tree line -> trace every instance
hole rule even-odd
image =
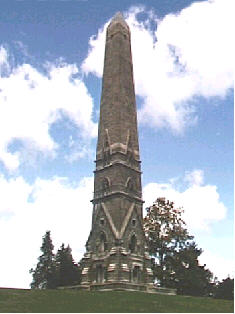
[[[51,237],[50,232],[51,231],[47,231],[42,240],[42,245],[41,247],[42,255],[39,256],[37,265],[35,269],[30,269],[33,279],[31,285],[31,289],[54,289],[61,286],[68,286],[72,285],[79,284],[81,280],[81,268],[79,263],[75,263],[73,258],[71,249],[69,245],[66,248],[63,243],[55,255],[53,252],[54,248]]]
[[[233,299],[234,292],[234,280],[229,277],[220,282],[216,278],[210,270],[204,265],[200,265],[198,259],[203,251],[196,244],[193,236],[189,234],[187,227],[182,217],[183,209],[175,207],[174,203],[164,198],[158,198],[152,205],[146,209],[146,215],[143,221],[143,226],[149,248],[150,256],[152,256],[152,267],[156,284],[161,287],[174,288],[177,290],[177,294],[197,296],[212,296],[216,298]],[[62,286],[69,286],[79,284],[81,280],[81,263],[75,263],[69,245],[66,248],[63,243],[55,255],[53,252],[54,247],[51,238],[50,231],[47,231],[43,239],[41,248],[42,254],[38,259],[37,268],[29,270],[33,277],[31,288],[48,289],[53,289]]]

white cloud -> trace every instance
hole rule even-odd
[[[38,179],[33,186],[28,185],[21,177],[8,181],[1,177],[0,180],[0,186],[3,193],[0,202],[0,238],[2,254],[0,261],[0,286],[28,288],[32,278],[29,273],[29,269],[36,266],[37,259],[41,254],[40,247],[42,243],[42,237],[47,230],[51,230],[51,234],[53,243],[57,249],[63,243],[71,245],[73,256],[77,262],[79,261],[85,248],[85,244],[91,227],[91,221],[92,207],[90,201],[92,199],[93,179],[89,177],[85,178],[78,183],[72,185],[68,183],[67,179],[57,177],[50,180],[44,180]]]
[[[224,204],[220,201],[220,197],[216,186],[212,185],[205,185],[203,182],[204,174],[202,170],[197,169],[190,172],[186,172],[185,177],[180,180],[180,178],[169,180],[169,183],[148,183],[143,189],[143,197],[146,207],[151,206],[158,197],[164,197],[169,200],[174,202],[176,207],[183,207],[184,213],[183,218],[186,223],[189,233],[197,238],[201,239],[203,245],[203,235],[208,234],[213,230],[213,224],[219,222],[223,223],[223,221],[226,217],[227,210]],[[203,246],[203,252],[198,260],[202,265],[206,263],[206,268],[208,268],[221,280],[229,274],[234,276],[234,262],[232,259],[223,257],[220,253],[218,248],[217,253],[211,252],[207,247]],[[177,184],[187,182],[188,186],[183,191],[176,188]],[[197,245],[201,246],[201,242]]]
[[[200,255],[199,260],[200,264],[202,265],[206,264],[206,268],[210,269],[219,280],[225,279],[229,276],[233,278],[234,278],[234,259],[228,259],[221,256],[217,254],[211,253],[211,252],[207,250]]]
[[[172,180],[168,183],[150,183],[145,186],[143,190],[144,199],[146,203],[146,206],[150,206],[158,197],[165,197],[171,201],[174,201],[177,207],[183,207],[184,211],[184,219],[189,229],[192,234],[199,231],[208,231],[214,222],[222,220],[226,217],[226,208],[219,198],[219,194],[215,185],[203,185],[203,177],[204,175],[202,170],[195,170],[191,172],[186,172],[184,180],[188,182],[189,186],[183,191],[179,191],[175,186]]]
[[[194,170],[190,172],[186,172],[185,177],[185,181],[189,183],[192,186],[197,185],[199,186],[203,184],[204,178],[204,172],[201,170]]]
[[[7,58],[8,58],[6,49],[4,47],[0,46],[0,75],[4,74],[5,70],[7,73],[9,69],[9,63],[8,65]]]
[[[78,78],[72,78],[79,73],[77,66],[70,64],[61,63],[57,65],[47,64],[47,75],[40,72],[30,64],[23,64],[12,69],[8,75],[5,75],[0,78],[1,85],[0,98],[0,158],[8,169],[13,170],[19,166],[20,160],[20,152],[12,153],[8,151],[8,146],[14,139],[18,139],[22,141],[24,148],[40,151],[48,155],[54,156],[57,148],[57,143],[54,142],[49,133],[50,126],[56,121],[61,118],[61,113],[67,116],[79,129],[81,137],[90,138],[96,136],[97,128],[96,124],[92,120],[93,101],[84,83]],[[7,64],[10,68],[7,51],[1,46],[0,59],[1,64]]]
[[[144,11],[144,7],[133,7],[127,13],[127,21],[131,30],[133,59],[136,94],[142,97],[143,103],[139,115],[140,121],[159,128],[169,127],[175,132],[182,132],[187,125],[196,122],[197,117],[195,113],[196,108],[189,102],[193,100],[195,96],[209,97],[214,96],[224,97],[229,89],[233,87],[233,62],[234,48],[232,32],[234,21],[232,13],[234,5],[232,0],[216,0],[195,3],[176,14],[169,14],[159,21],[152,12],[147,12],[147,20],[140,22],[136,19],[139,12]],[[92,72],[100,78],[102,75],[104,50],[106,25],[100,29],[96,37],[92,37],[90,41],[90,49],[87,57],[84,61],[82,68],[86,73]],[[151,30],[150,26],[151,22],[158,26],[156,31]]]
[[[105,44],[106,30],[108,25],[110,21],[106,23],[105,24],[102,28],[98,30],[98,34],[96,36],[92,36],[89,40],[89,49],[87,58],[84,60],[81,66],[82,71],[87,74],[91,72],[97,76],[102,78],[103,70],[103,65],[105,48]]]
[[[179,59],[180,64],[185,67],[185,78],[192,81],[193,87],[193,94],[199,94],[206,97],[211,96],[224,96],[228,89],[233,87],[233,63],[234,47],[231,38],[234,27],[233,11],[234,7],[234,2],[230,0],[214,0],[198,3],[194,3],[189,7],[181,11],[180,14],[172,15],[174,14],[167,15],[159,25],[156,34],[159,41],[163,46],[172,45],[176,50],[176,55]],[[180,72],[177,72],[178,76],[180,76]]]
[[[0,210],[0,215],[13,215],[17,214],[18,209],[24,208],[24,207],[27,202],[29,193],[30,193],[31,189],[30,185],[27,184],[22,177],[17,177],[19,178],[13,179],[13,178],[7,181],[3,176],[0,176],[0,189],[1,193]]]

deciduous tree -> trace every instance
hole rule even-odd
[[[193,241],[194,237],[189,234],[186,224],[182,218],[183,210],[182,208],[175,208],[174,203],[164,198],[158,198],[153,204],[153,205],[147,208],[147,213],[143,223],[146,237],[148,241],[150,253],[154,258],[153,269],[155,277],[162,287],[167,287],[176,288],[178,293],[182,294],[199,295],[207,295],[211,288],[210,281],[212,278],[212,273],[203,266],[199,266],[198,258],[202,252]]]
[[[168,275],[168,271],[166,266],[167,258],[186,246],[187,243],[194,239],[189,234],[186,228],[186,225],[182,218],[183,209],[179,208],[175,208],[174,203],[169,201],[164,198],[158,198],[153,204],[153,205],[147,208],[147,213],[144,219],[144,228],[146,237],[148,241],[149,246],[150,254],[155,257],[155,262],[156,260],[154,271],[156,276],[162,285],[165,285],[166,277]]]

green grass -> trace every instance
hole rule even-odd
[[[220,300],[208,298],[181,296],[173,296],[150,294],[139,292],[117,292],[113,291],[105,292],[93,292],[70,290],[31,290],[9,289],[0,289],[0,312],[22,312],[26,313],[29,312],[50,312],[62,313],[70,312],[84,313],[87,312],[102,312],[100,313],[114,312],[118,313],[125,312],[145,312],[190,313],[195,312],[200,313],[204,312],[221,313],[233,313],[233,301]]]

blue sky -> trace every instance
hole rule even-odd
[[[159,196],[166,197],[185,209],[184,218],[192,235],[203,251],[200,262],[204,264],[220,279],[233,274],[233,150],[233,67],[234,45],[232,38],[233,20],[232,14],[234,5],[232,0],[188,1],[161,0],[136,2],[131,0],[117,2],[104,0],[32,1],[0,1],[0,85],[0,227],[1,249],[4,253],[0,260],[0,286],[27,288],[32,280],[28,270],[36,265],[40,250],[42,236],[50,229],[56,250],[63,242],[72,246],[74,256],[77,262],[82,256],[91,225],[93,182],[93,175],[98,122],[105,37],[105,28],[116,11],[122,11],[131,29],[135,86],[138,112],[139,136],[143,175],[143,196],[147,207]]]

